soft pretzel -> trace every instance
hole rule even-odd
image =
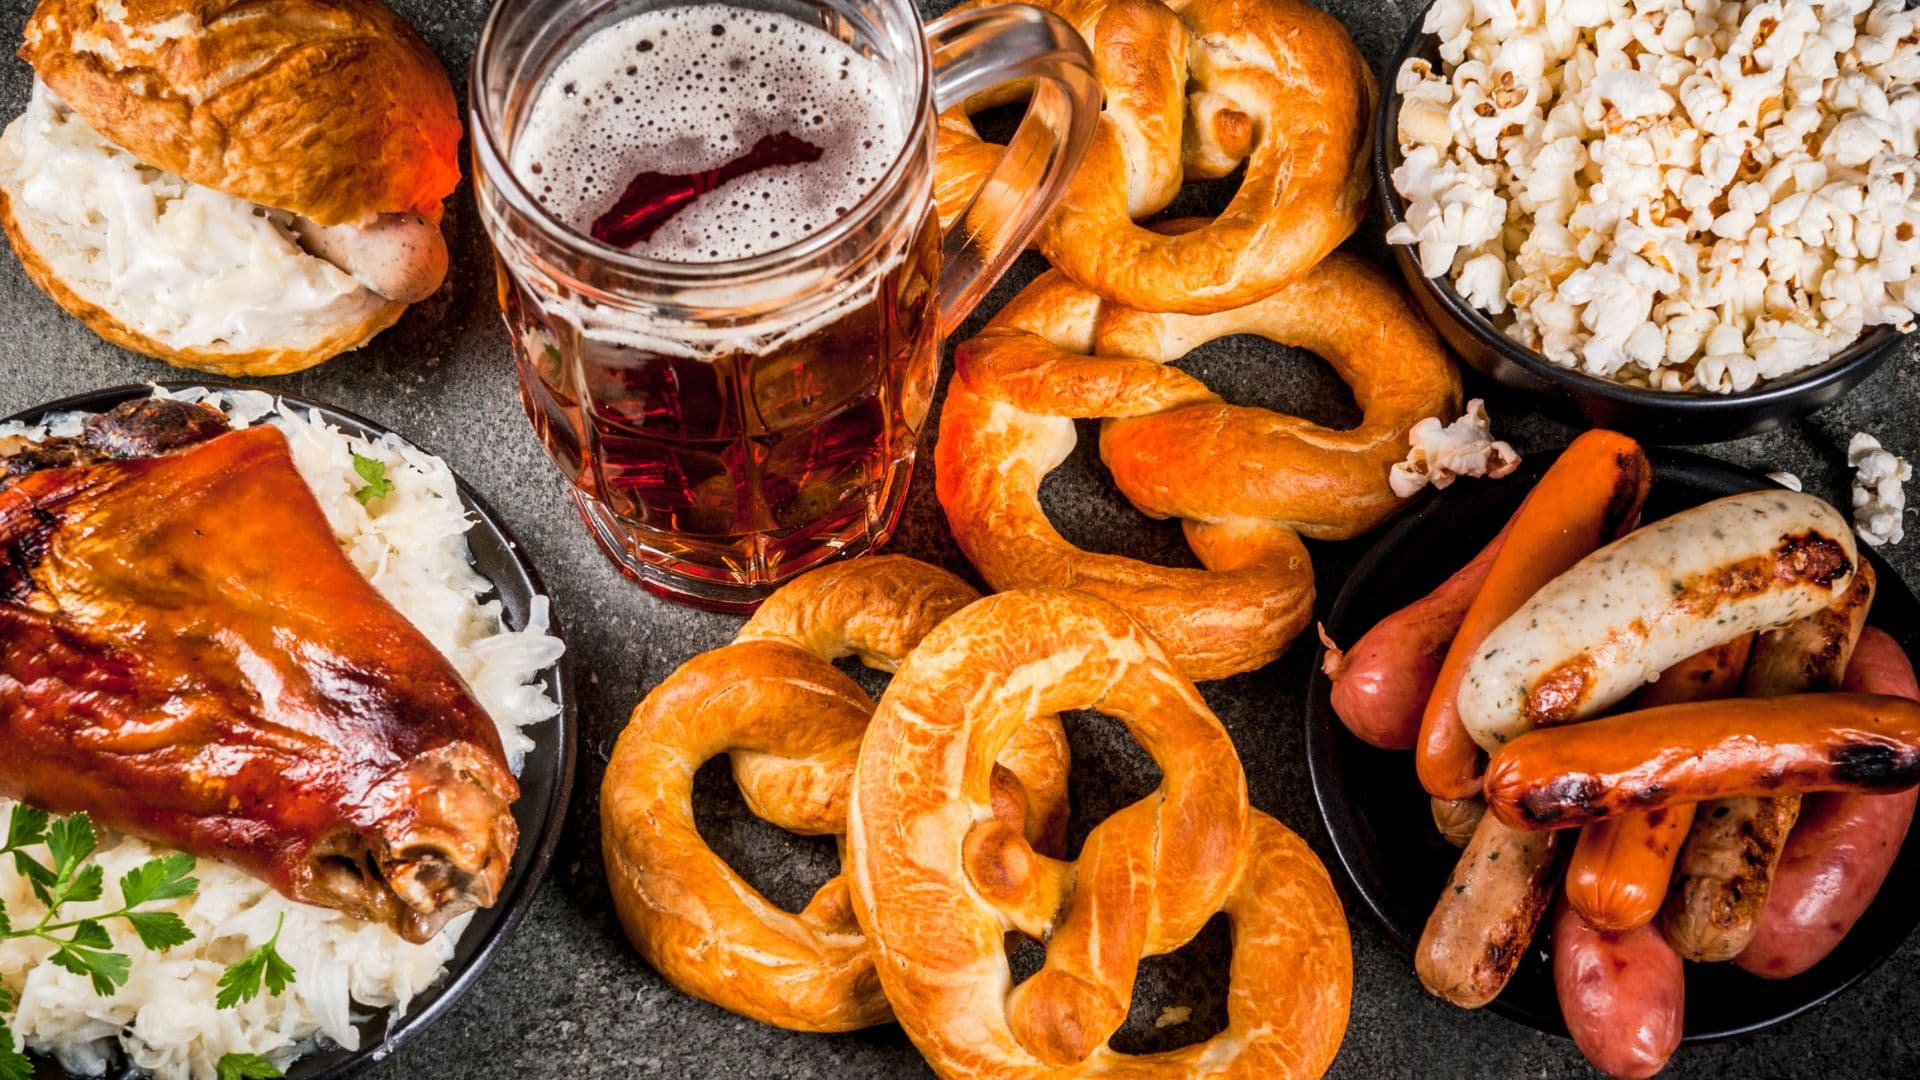
[[[890,1019],[867,945],[850,913],[844,875],[827,882],[797,916],[774,907],[711,851],[696,832],[690,800],[694,773],[708,758],[728,752],[744,798],[755,815],[798,834],[839,836],[845,832],[846,802],[859,744],[873,708],[871,700],[830,661],[853,654],[875,669],[890,670],[940,621],[977,597],[973,590],[947,572],[903,557],[879,557],[832,565],[799,577],[771,597],[732,644],[692,658],[645,697],[618,741],[603,784],[602,838],[614,902],[630,940],[648,961],[679,989],[756,1020],[797,1030],[842,1032]],[[1057,720],[1021,725],[991,773],[993,813],[1033,844],[1057,851],[1065,833],[1067,748]]]
[[[1377,525],[1398,503],[1388,484],[1392,464],[1406,457],[1411,426],[1427,416],[1452,417],[1460,407],[1458,372],[1433,333],[1382,273],[1358,259],[1336,253],[1293,285],[1251,305],[1210,316],[1149,314],[1113,305],[1055,272],[1044,275],[1001,311],[981,334],[959,346],[936,451],[938,493],[959,546],[996,590],[1045,585],[1083,589],[1115,603],[1150,628],[1194,680],[1221,678],[1269,663],[1309,623],[1314,597],[1312,567],[1300,537],[1344,540]],[[1039,505],[1039,483],[1074,449],[1074,419],[1105,418],[1100,451],[1122,493],[1146,514],[1182,518],[1188,543],[1205,569],[1164,568],[1121,556],[1082,552],[1059,535]],[[1353,430],[1333,430],[1268,410],[1228,405],[1196,379],[1166,364],[1207,341],[1242,332],[1309,349],[1325,357],[1350,386],[1365,416]]]
[[[1351,991],[1351,949],[1342,909],[1324,868],[1297,836],[1248,806],[1243,770],[1227,732],[1155,640],[1117,608],[1084,593],[1031,589],[988,597],[947,620],[910,656],[882,699],[861,751],[848,817],[854,910],[877,955],[877,972],[901,1024],[936,1072],[946,1077],[1137,1076],[1317,1077],[1332,1062],[1345,1030]],[[1073,863],[1044,856],[990,810],[994,758],[1028,719],[1085,707],[1119,718],[1163,770],[1159,789],[1094,827]],[[1176,950],[1222,910],[1232,919],[1234,943],[1227,1029],[1209,1041],[1159,1055],[1127,1056],[1107,1043],[1127,1015],[1140,957]],[[1013,988],[1002,935],[1010,928],[1049,944],[1043,969]]]
[[[1106,104],[1089,149],[1037,242],[1053,265],[1105,297],[1142,310],[1209,313],[1245,305],[1297,279],[1350,236],[1364,216],[1368,186],[1369,134],[1376,91],[1370,69],[1337,19],[1300,0],[1036,0],[1069,21],[1091,45]],[[984,145],[962,107],[941,115],[935,189],[944,226],[951,225],[997,161],[1000,148]],[[1205,228],[1175,237],[1134,225],[1169,205],[1184,180],[1226,177],[1244,164],[1245,171],[1231,204]],[[1002,102],[1004,93],[970,101],[969,109]]]

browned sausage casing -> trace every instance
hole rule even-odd
[[[1701,807],[1686,845],[1662,917],[1670,940],[1688,959],[1718,961],[1733,958],[1749,946],[1771,893],[1775,871],[1802,811],[1799,795],[1768,798],[1745,797],[1711,802]],[[1759,636],[1749,663],[1743,689],[1749,697],[1768,697],[1839,688],[1865,624],[1876,588],[1875,571],[1863,560],[1846,592],[1827,610]]]
[[[1486,809],[1483,801],[1477,798],[1459,799],[1443,799],[1435,797],[1431,799],[1431,812],[1436,828],[1445,839],[1456,848],[1464,848],[1473,836]]]
[[[1571,1037],[1594,1067],[1619,1080],[1643,1080],[1660,1072],[1679,1044],[1683,1034],[1685,993],[1684,964],[1655,926],[1647,925],[1617,935],[1592,929],[1567,904],[1557,906],[1553,929],[1553,966],[1557,996]]]
[[[1556,833],[1511,828],[1489,813],[1481,819],[1428,920],[1416,950],[1415,963],[1420,980],[1430,992],[1464,1008],[1479,1008],[1498,996],[1525,954],[1551,899]]]
[[[1748,664],[1742,688],[1747,697],[1766,698],[1840,688],[1865,626],[1877,587],[1876,574],[1871,564],[1861,560],[1847,590],[1829,607],[1815,615],[1757,636]]]
[[[1666,938],[1683,958],[1698,962],[1719,962],[1734,958],[1750,941],[1767,898],[1774,869],[1798,814],[1800,799],[1742,797],[1717,801],[1699,808],[1688,843],[1683,848],[1661,917]]]
[[[1799,823],[1789,837],[1775,876],[1771,896],[1760,916],[1751,943],[1735,959],[1740,967],[1762,977],[1785,978],[1804,972],[1825,958],[1840,942],[1872,903],[1901,849],[1914,816],[1919,790],[1889,795],[1818,795],[1807,798]],[[1863,635],[1847,669],[1845,685],[1848,690],[1889,694],[1920,700],[1920,692],[1910,660],[1897,642],[1883,632],[1873,628]]]
[[[1667,706],[1561,728],[1536,730],[1511,742],[1489,762],[1484,793],[1491,811],[1515,827],[1563,828],[1677,804],[1766,793],[1797,794],[1818,791],[1890,792],[1920,784],[1920,703],[1888,696],[1834,693],[1798,695],[1764,700],[1738,699]]]

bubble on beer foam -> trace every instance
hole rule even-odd
[[[817,162],[760,170],[705,192],[630,252],[678,262],[708,262],[748,257],[788,246],[839,221],[882,177],[902,149],[907,102],[881,65],[825,31],[786,16],[721,5],[697,5],[644,11],[596,32],[559,63],[540,92],[514,148],[514,173],[550,213],[583,234],[613,205],[634,177],[645,172],[691,174],[719,167],[766,136],[783,130],[825,151]]]

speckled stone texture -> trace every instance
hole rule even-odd
[[[508,346],[494,303],[489,253],[466,188],[448,210],[455,265],[451,285],[361,352],[266,386],[313,396],[374,418],[444,456],[495,505],[545,575],[569,634],[582,692],[583,752],[577,795],[554,868],[527,922],[464,1001],[430,1031],[367,1074],[380,1080],[522,1077],[896,1077],[926,1072],[896,1027],[837,1037],[793,1035],[738,1018],[668,988],[627,946],[610,909],[598,842],[598,788],[607,750],[640,695],[693,653],[728,641],[739,621],[658,601],[622,580],[596,551],[518,407]],[[1406,956],[1377,928],[1342,882],[1354,938],[1356,975],[1352,1024],[1334,1074],[1343,1077],[1549,1077],[1589,1073],[1574,1046],[1488,1014],[1463,1012],[1424,993]],[[1676,1077],[1905,1076],[1920,1074],[1920,940],[1912,942],[1839,1001],[1752,1038],[1682,1050],[1669,1074]],[[103,385],[179,377],[177,371],[102,343],[33,288],[12,258],[0,258],[0,415]],[[1244,756],[1253,802],[1303,834],[1329,862],[1333,858],[1310,794],[1303,758],[1301,709],[1312,651],[1302,644],[1270,668],[1204,688]],[[1787,430],[1712,451],[1744,465],[1797,472],[1813,493],[1846,499],[1845,442],[1854,430],[1874,431],[1895,451],[1920,461],[1920,357],[1911,345],[1847,401]],[[1337,423],[1354,415],[1352,403],[1324,363],[1240,337],[1208,345],[1182,363],[1230,399]],[[797,841],[748,818],[722,769],[706,769],[699,810],[712,842],[780,903],[796,905],[833,871],[831,844]],[[1083,448],[1047,485],[1048,507],[1067,535],[1090,548],[1189,562],[1174,526],[1147,521],[1127,505],[1098,466],[1083,429]],[[1078,830],[1154,786],[1155,769],[1110,720],[1085,717],[1073,721]],[[1226,936],[1218,924],[1186,951],[1149,963],[1124,1046],[1159,1046],[1151,1022],[1166,1004],[1195,1004],[1195,1027],[1217,1012]],[[486,6],[483,0],[407,0],[397,6],[425,33],[461,86]],[[1332,4],[1376,67],[1384,67],[1419,5],[1348,0]],[[906,520],[892,548],[962,570],[923,466]],[[1496,425],[1525,451],[1563,443],[1571,433],[1496,398]],[[1323,606],[1330,603],[1366,542],[1313,546]],[[12,60],[0,65],[0,113],[17,115],[26,99],[31,72]],[[984,306],[992,312],[1042,265],[1029,255]],[[1920,537],[1889,553],[1908,581],[1920,581]],[[16,34],[30,6],[27,0],[4,0],[0,36]],[[1378,258],[1381,226],[1371,221],[1352,245]],[[1225,190],[1183,195],[1198,207],[1224,200]]]

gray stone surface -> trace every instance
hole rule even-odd
[[[628,948],[609,909],[598,844],[597,791],[606,750],[638,696],[694,652],[727,641],[738,621],[656,601],[619,578],[595,551],[518,409],[506,339],[494,308],[488,252],[465,189],[449,210],[456,266],[450,287],[361,352],[268,386],[309,395],[370,416],[443,455],[496,505],[550,582],[579,667],[586,754],[560,854],[529,920],[453,1014],[368,1075],[385,1080],[429,1078],[678,1076],[879,1077],[923,1075],[917,1056],[895,1028],[837,1037],[794,1035],[747,1022],[669,989]],[[1356,977],[1352,1025],[1334,1074],[1345,1077],[1535,1077],[1580,1075],[1588,1071],[1570,1042],[1538,1034],[1490,1014],[1462,1012],[1426,995],[1407,959],[1375,925],[1342,883],[1354,935]],[[1750,1039],[1682,1050],[1670,1076],[1893,1076],[1919,1073],[1920,941],[1908,941],[1888,963],[1837,1002]],[[70,393],[180,373],[102,343],[35,290],[10,257],[0,260],[0,415]],[[1302,764],[1301,709],[1309,656],[1302,646],[1268,669],[1204,688],[1244,755],[1254,802],[1299,831],[1331,861]],[[1847,401],[1787,430],[1713,451],[1745,465],[1795,471],[1820,495],[1845,499],[1844,443],[1853,430],[1874,430],[1896,451],[1920,460],[1920,359],[1911,347]],[[1211,344],[1186,364],[1232,399],[1336,422],[1353,408],[1324,364],[1245,338]],[[702,785],[702,821],[719,846],[779,901],[794,905],[831,872],[833,852],[748,823],[722,774],[710,769]],[[1132,512],[1085,450],[1048,484],[1049,508],[1070,536],[1094,548],[1186,560],[1175,531]],[[1094,820],[1152,785],[1151,767],[1108,720],[1074,723],[1079,820]],[[1223,983],[1218,932],[1189,952],[1151,964],[1141,994],[1148,1019],[1162,1002],[1203,1000]],[[462,81],[485,7],[483,0],[411,0],[400,4]],[[1376,65],[1383,67],[1418,5],[1347,0],[1332,4]],[[960,568],[924,470],[906,524],[893,548]],[[1563,442],[1570,433],[1511,404],[1494,412],[1506,434],[1527,450]],[[1314,547],[1324,605],[1365,543]],[[18,113],[30,82],[24,63],[0,62],[0,114]],[[1920,580],[1920,538],[1890,554],[1908,581]],[[18,32],[30,4],[5,0],[0,37]],[[1379,224],[1370,222],[1355,245],[1378,254]],[[1030,255],[1013,277],[1023,282],[1039,265]],[[1008,282],[987,302],[989,311],[1013,292]]]

